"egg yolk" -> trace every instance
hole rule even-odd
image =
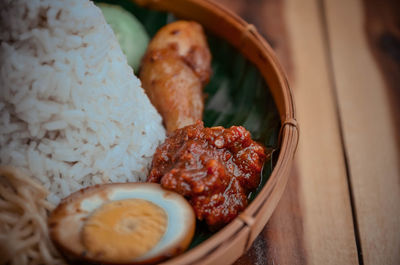
[[[145,254],[158,243],[166,231],[168,220],[166,212],[162,208],[151,202],[140,199],[127,199],[125,200],[115,201],[105,204],[95,211],[88,219],[84,225],[82,232],[82,240],[84,245],[88,252],[87,255],[93,258],[100,258],[107,262],[128,262]]]

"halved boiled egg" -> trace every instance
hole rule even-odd
[[[51,214],[48,220],[50,236],[56,246],[69,260],[84,261],[106,264],[142,264],[153,263],[178,254],[184,251],[189,245],[194,234],[195,226],[195,214],[189,203],[180,194],[163,189],[159,184],[151,183],[115,183],[113,184],[98,185],[81,190],[64,199],[60,204]]]

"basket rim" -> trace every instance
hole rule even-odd
[[[258,221],[257,217],[261,215],[263,210],[268,204],[272,203],[274,210],[284,190],[272,200],[270,196],[279,180],[285,188],[287,180],[290,166],[297,148],[299,137],[299,128],[296,119],[296,110],[292,91],[287,80],[286,75],[273,50],[264,38],[259,34],[254,26],[248,23],[236,14],[218,3],[207,0],[130,0],[141,6],[152,9],[174,13],[177,16],[177,4],[200,7],[210,12],[216,17],[220,19],[226,19],[231,26],[243,34],[241,40],[235,44],[230,41],[224,36],[220,36],[241,51],[244,56],[249,60],[253,62],[268,84],[267,77],[263,71],[262,67],[270,67],[275,75],[278,86],[281,88],[282,95],[279,96],[273,95],[276,104],[278,96],[283,102],[283,109],[277,106],[280,114],[281,123],[280,142],[280,150],[276,164],[269,178],[259,193],[240,215],[204,242],[192,249],[172,259],[166,261],[162,264],[168,265],[177,264],[194,264],[201,263],[201,259],[216,252],[225,244],[229,242],[244,229],[250,228],[250,232],[248,236],[244,251],[250,247],[253,241],[260,231],[254,231],[253,224]],[[255,44],[258,50],[262,55],[257,63],[250,59],[243,51],[246,47],[246,42],[250,42]],[[261,220],[261,230],[265,225],[267,221]],[[267,219],[273,213],[270,210]],[[191,17],[190,20],[196,20]]]

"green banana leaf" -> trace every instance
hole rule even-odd
[[[278,137],[280,126],[280,120],[278,111],[267,85],[256,67],[245,58],[226,41],[216,36],[206,32],[209,45],[212,55],[212,66],[213,74],[209,83],[205,88],[204,92],[207,96],[205,104],[205,111],[203,117],[204,124],[209,127],[214,126],[220,126],[229,127],[233,125],[241,125],[251,132],[252,138],[262,143],[270,150],[278,150]],[[119,5],[132,13],[144,26],[150,38],[163,26],[177,19],[171,14],[151,10],[140,7],[128,0],[103,0],[95,2],[104,2]],[[273,169],[277,156],[277,152],[273,152],[272,158],[264,166],[261,178],[261,182],[257,190],[248,195],[251,202],[260,191],[268,179]],[[213,235],[206,227],[204,223],[198,221],[194,238],[190,246],[191,249]]]

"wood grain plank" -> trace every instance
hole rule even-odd
[[[329,62],[325,45],[324,32],[318,1],[314,0],[299,1],[293,0],[287,0],[286,18],[287,18],[289,36],[293,58],[295,75],[293,84],[293,88],[297,105],[298,117],[301,128],[301,138],[296,160],[299,170],[300,199],[303,216],[304,241],[308,264],[358,264],[358,259],[346,172],[335,100],[329,70]]]
[[[357,264],[358,262],[346,172],[335,104],[330,77],[324,37],[318,1],[314,0],[299,1],[293,0],[258,0],[254,1],[236,0],[218,0],[246,19],[250,23],[255,24],[259,30],[271,44],[287,72],[296,99],[298,118],[301,128],[299,149],[295,159],[295,164],[285,192],[276,210],[268,223],[247,254],[241,257],[235,264]]]
[[[400,84],[396,84],[391,88],[387,87],[399,78],[399,73],[385,67],[381,63],[388,63],[398,65],[397,57],[377,60],[376,56],[383,52],[378,50],[375,42],[368,44],[383,32],[391,28],[383,22],[390,16],[380,12],[383,5],[389,6],[390,12],[396,11],[395,1],[378,1],[374,10],[370,10],[369,3],[358,0],[349,1],[345,0],[330,1],[324,0],[325,5],[330,48],[332,52],[332,60],[343,130],[343,134],[348,161],[353,197],[361,247],[364,264],[400,264],[400,168],[399,131],[397,126],[399,107],[399,98],[394,97],[398,92],[392,91]],[[398,32],[399,24],[393,25]],[[390,62],[391,58],[397,60],[397,62]],[[394,20],[398,21],[399,12]],[[369,17],[374,12],[374,18]],[[362,4],[367,3],[367,8]]]

